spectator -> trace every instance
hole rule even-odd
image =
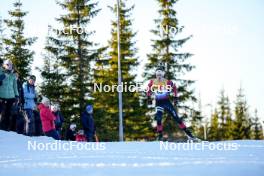
[[[11,112],[12,112],[11,119],[12,119],[11,122],[12,123],[11,128],[12,131],[16,131],[17,133],[22,134],[24,133],[24,121],[23,110],[22,112],[24,105],[24,95],[22,81],[20,79],[19,75],[17,71],[14,71],[14,72],[16,76],[17,81],[17,85],[19,97],[18,102],[17,102],[13,104]]]
[[[19,123],[20,123],[18,118],[19,116],[19,106],[18,101],[14,103],[13,103],[11,107],[10,119],[10,123],[9,127],[10,126],[9,130],[12,131],[17,131],[16,128],[16,124]]]
[[[95,133],[95,126],[93,116],[93,107],[92,105],[88,105],[87,104],[86,109],[82,114],[81,119],[81,121],[84,131],[86,137],[88,142],[92,142],[94,141]]]
[[[43,135],[42,126],[40,115],[38,108],[34,109],[33,111],[35,122],[35,136],[41,136]],[[42,96],[37,94],[37,97],[34,99],[36,104],[39,104],[37,103],[42,101]]]
[[[20,107],[21,105],[23,107],[25,102],[24,97],[24,93],[22,81],[20,77],[18,72],[16,71],[14,71],[14,72],[16,76],[17,81],[17,85],[19,97],[19,103],[18,101]]]
[[[71,124],[66,133],[66,140],[75,141],[76,131],[76,124],[72,123],[74,124]]]
[[[34,109],[33,112],[35,123],[35,136],[39,136],[43,135],[42,127],[39,111],[36,109]]]
[[[18,92],[16,76],[15,75],[13,72],[13,65],[11,61],[9,60],[5,60],[3,64],[3,68],[0,68],[0,106],[1,112],[0,129],[5,130],[7,131],[11,129],[11,110],[12,106],[17,100],[19,96]]]
[[[50,109],[50,100],[48,98],[44,97],[43,96],[42,101],[38,106],[38,107],[40,111],[40,116],[42,124],[42,128],[45,135],[49,137],[51,137],[57,140],[59,140],[60,139],[55,127],[55,123],[54,122],[56,117],[53,114]]]
[[[51,110],[55,117],[56,117],[55,122],[56,131],[57,131],[60,136],[61,136],[62,127],[64,120],[64,118],[61,112],[58,104],[53,105],[51,106]]]
[[[25,134],[29,136],[33,136],[35,133],[35,120],[33,110],[37,108],[36,107],[35,100],[37,96],[35,88],[35,84],[36,78],[34,75],[29,76],[29,77],[27,82],[23,84],[23,90],[25,102],[24,104],[24,108],[25,114],[24,112],[25,118]]]
[[[24,118],[22,109],[21,106],[18,110],[17,108],[16,123],[16,132],[19,134],[24,134],[24,123],[25,125],[24,120]]]
[[[84,134],[84,130],[79,130],[76,136],[76,141],[80,142],[84,142],[87,141],[86,136]]]

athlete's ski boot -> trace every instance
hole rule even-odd
[[[162,141],[163,139],[163,126],[162,125],[158,125],[157,128],[157,135],[158,133],[157,139],[158,141]]]
[[[190,130],[189,131],[186,127],[185,129],[183,129],[188,139],[186,140],[189,142],[202,142],[202,140],[194,136],[193,135]]]
[[[187,141],[189,142],[193,142],[196,143],[202,142],[202,140],[196,137],[193,137],[187,136],[188,137]]]
[[[158,133],[157,140],[159,141],[163,141],[163,134],[162,133]]]

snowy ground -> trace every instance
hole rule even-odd
[[[232,141],[221,143],[205,143],[204,150],[200,150],[200,146],[194,149],[194,144],[184,144],[151,142],[103,143],[98,144],[84,143],[79,144],[66,142],[58,142],[46,137],[36,137],[32,138],[23,136],[12,132],[6,132],[0,131],[0,176],[6,175],[10,176],[23,175],[50,176],[54,175],[59,176],[70,176],[74,175],[79,176],[86,175],[111,176],[166,176],[170,175],[191,176],[199,175],[204,176],[222,176],[226,175],[239,176],[264,176],[264,141]],[[220,150],[209,150],[216,146]],[[165,150],[166,146],[170,146],[169,150]],[[71,145],[73,150],[68,150]],[[208,148],[209,144],[212,148]],[[191,145],[193,149],[189,149]],[[37,150],[33,150],[35,146]]]

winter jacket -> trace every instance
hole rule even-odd
[[[24,99],[24,94],[23,87],[22,83],[20,79],[17,79],[17,83],[19,98],[19,102],[22,107],[24,107],[25,100]]]
[[[23,84],[24,102],[25,101],[24,105],[24,109],[33,109],[31,110],[35,109],[36,105],[35,102],[35,98],[37,97],[35,89],[35,87],[26,82],[26,83]]]
[[[81,117],[81,121],[85,134],[87,134],[94,135],[95,133],[95,127],[94,120],[92,114],[88,114],[85,110],[85,112],[83,112]]]
[[[72,129],[68,129],[66,133],[66,140],[75,141],[75,133],[77,132],[70,130]]]
[[[64,118],[61,112],[59,111],[55,112],[53,112],[54,116],[56,117],[55,121],[55,125],[57,131],[58,130],[61,128],[64,121]]]
[[[5,77],[3,81],[2,80],[2,85],[0,87],[0,98],[7,99],[11,99],[19,96],[18,92],[17,83],[16,75],[13,73],[12,72],[3,70],[3,68],[0,68],[0,75],[6,74],[5,75]]]
[[[147,96],[149,97],[154,93],[156,101],[157,100],[168,100],[169,98],[170,93],[171,93],[175,94],[172,96],[177,97],[177,88],[175,84],[170,80],[165,79],[161,81],[157,80],[158,79],[154,79],[149,81],[147,91]]]
[[[80,142],[87,141],[86,138],[86,136],[85,135],[77,134],[76,137],[76,141]]]
[[[54,121],[56,117],[53,114],[49,108],[50,107],[47,107],[43,104],[42,103],[38,105],[38,107],[40,111],[40,117],[41,119],[43,132],[47,132],[53,130],[55,130],[55,125]]]

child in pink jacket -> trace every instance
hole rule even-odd
[[[61,139],[60,138],[56,130],[54,121],[56,117],[53,114],[50,109],[50,100],[48,98],[44,97],[43,97],[42,101],[38,106],[38,107],[40,111],[40,115],[42,126],[43,131],[46,136],[51,137],[57,140]]]
[[[81,142],[85,142],[86,140],[87,142],[86,137],[84,133],[84,130],[79,130],[76,136],[76,141]]]

